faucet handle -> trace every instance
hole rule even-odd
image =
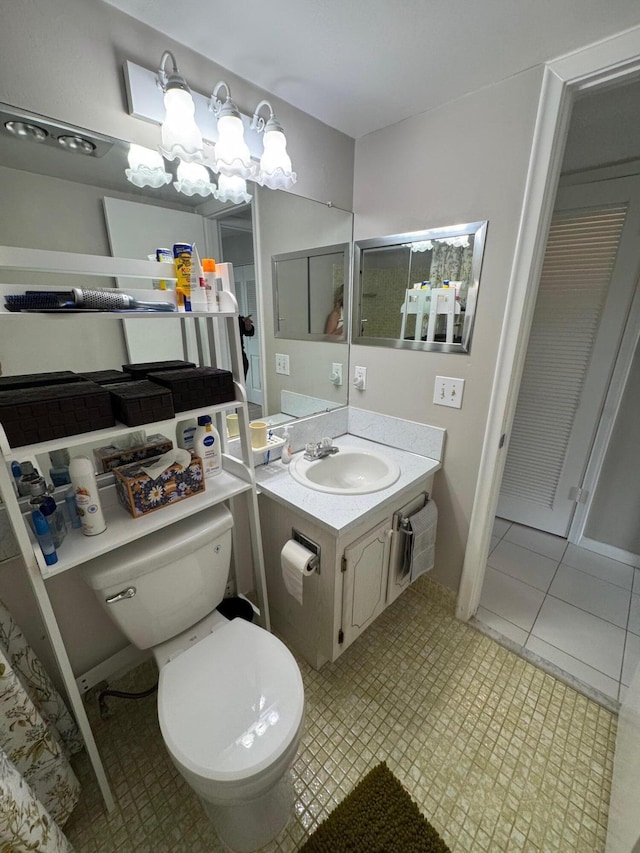
[[[316,445],[312,442],[310,442],[305,445],[305,453],[308,454],[313,455],[314,452],[316,448]]]
[[[329,437],[323,437],[320,443],[322,448],[327,448],[332,446],[332,439]]]

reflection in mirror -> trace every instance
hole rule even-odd
[[[354,314],[353,343],[399,348],[467,353],[470,348],[474,314],[477,301],[487,222],[476,222],[468,224],[359,241],[354,244]]]
[[[313,343],[300,341],[291,355],[289,374],[276,377],[270,264],[275,253],[352,241],[352,214],[284,191],[274,191],[251,185],[254,200],[244,208],[177,192],[172,184],[156,189],[136,187],[125,179],[129,144],[72,127],[98,145],[98,156],[75,156],[56,144],[44,145],[18,139],[4,131],[4,121],[17,116],[45,125],[53,137],[60,123],[0,105],[0,173],[4,203],[0,209],[1,244],[25,247],[145,259],[159,247],[171,247],[174,242],[196,242],[200,256],[233,263],[240,313],[252,316],[257,334],[243,340],[249,363],[247,382],[252,417],[287,414],[289,418],[346,404],[346,387],[339,388],[331,382],[332,362],[346,362],[346,353],[321,356],[306,350]],[[48,369],[94,370],[120,367],[123,363],[182,357],[180,332],[172,339],[164,323],[162,336],[155,322],[143,319],[101,324],[100,336],[91,338],[85,326],[68,317],[62,337],[59,325],[44,316],[34,318],[34,339],[46,350]],[[41,359],[32,359],[30,345],[21,338],[18,325],[8,323],[3,331],[2,369],[6,375],[41,370]],[[42,283],[61,288],[70,287],[66,277],[6,272],[14,284]],[[113,280],[87,277],[82,283],[87,287],[119,286],[141,288],[144,280]],[[70,339],[83,343],[84,364],[77,364],[78,348]],[[282,391],[294,396],[282,406]],[[191,361],[198,356],[192,341]]]
[[[344,341],[347,322],[345,314],[344,289],[349,276],[349,244],[322,247],[278,255],[272,258],[272,274],[274,286],[274,327],[276,337],[301,340],[324,340],[336,342]]]

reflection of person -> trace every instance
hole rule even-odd
[[[252,320],[251,315],[244,316],[240,315],[238,319],[240,332],[242,352],[242,357],[245,380],[249,369],[249,362],[244,347],[244,337],[253,337],[255,333],[255,329]]]
[[[340,287],[336,294],[336,296],[333,308],[326,321],[325,326],[325,334],[341,336],[343,333],[343,287]]]

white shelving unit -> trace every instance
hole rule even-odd
[[[221,324],[225,325],[228,351],[236,392],[234,401],[176,414],[175,420],[144,424],[142,428],[161,432],[176,421],[206,413],[215,415],[223,446],[223,472],[207,484],[204,492],[139,518],[133,518],[117,502],[112,474],[99,476],[100,494],[108,529],[96,537],[86,537],[78,530],[70,530],[58,551],[58,564],[46,566],[42,553],[27,521],[29,502],[16,496],[10,471],[11,462],[62,448],[81,449],[83,444],[106,443],[141,428],[122,425],[46,441],[35,445],[10,446],[0,423],[0,493],[16,538],[30,583],[107,808],[114,809],[114,801],[47,589],[47,579],[207,508],[246,494],[257,600],[260,613],[259,621],[269,631],[270,625],[252,449],[250,443],[248,406],[245,392],[237,309],[233,285],[233,272],[230,264],[222,264],[223,291],[220,296],[220,313],[132,312],[83,312],[83,322],[100,323],[142,318],[183,324],[182,342],[186,349],[186,323],[194,324],[199,365],[216,366],[216,352],[220,352]],[[146,261],[7,247],[0,247],[0,269],[96,276],[175,280],[173,265]],[[61,286],[0,284],[0,315],[8,321],[28,324],[31,312],[9,312],[4,307],[4,295],[29,290],[66,290]],[[242,452],[240,460],[228,453],[224,415],[229,411],[237,411]],[[173,298],[173,291],[125,290],[137,299],[165,301]],[[71,315],[77,317],[80,312],[59,311],[47,314],[63,333],[65,320]]]

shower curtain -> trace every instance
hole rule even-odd
[[[73,849],[58,826],[65,823],[78,801],[80,787],[67,756],[80,750],[83,746],[76,724],[45,671],[3,603],[0,600],[0,853],[19,853],[36,850],[45,853],[67,853]]]

